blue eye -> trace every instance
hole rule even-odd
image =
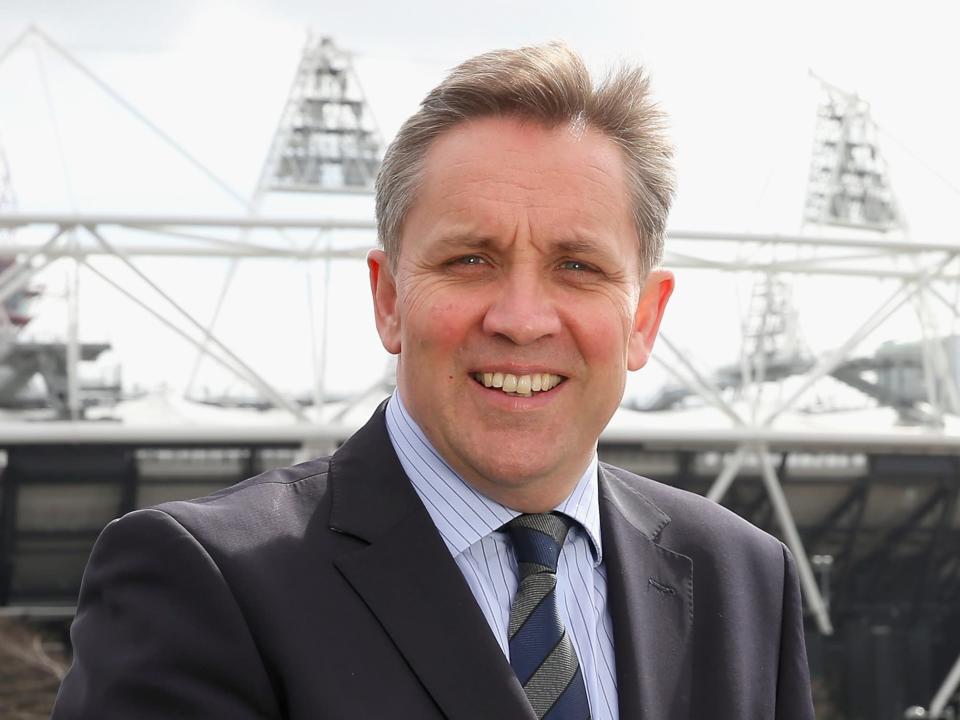
[[[455,259],[454,264],[473,266],[478,265],[485,264],[486,260],[480,256],[474,255],[468,255]]]
[[[583,262],[575,260],[568,260],[561,263],[561,269],[579,272],[594,272],[595,268]]]

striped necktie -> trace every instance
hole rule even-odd
[[[512,541],[518,565],[519,586],[511,608],[509,627],[510,662],[538,718],[548,720],[589,720],[590,715],[586,689],[574,647],[559,615],[556,594],[558,558],[572,520],[558,514],[522,514],[504,526]]]

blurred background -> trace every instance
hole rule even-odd
[[[948,3],[797,3],[487,2],[482,4],[221,0],[47,2],[6,0],[0,6],[0,664],[0,717],[44,717],[70,654],[67,630],[88,551],[103,524],[129,510],[170,499],[199,496],[260,471],[329,451],[352,432],[393,388],[394,366],[374,333],[363,257],[376,242],[371,187],[384,148],[427,91],[459,60],[490,49],[563,39],[599,74],[625,60],[646,66],[677,146],[678,190],[663,263],[677,274],[677,288],[650,366],[629,378],[623,405],[601,440],[601,459],[709,496],[784,540],[798,559],[807,615],[807,640],[819,719],[957,718],[960,677],[960,219],[960,98],[955,88],[960,49],[954,38],[960,12]]]

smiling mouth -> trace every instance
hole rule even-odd
[[[533,394],[547,392],[565,381],[564,377],[556,374],[544,373],[539,373],[524,375],[516,375],[508,373],[494,372],[475,372],[472,377],[478,382],[488,388],[499,389],[506,394],[525,397],[531,397]]]

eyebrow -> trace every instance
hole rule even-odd
[[[455,234],[439,238],[437,244],[440,246],[473,249],[479,249],[496,248],[498,244],[493,238],[466,234]],[[578,239],[557,240],[551,247],[556,253],[575,254],[592,254],[606,256],[610,253],[600,244],[590,240]]]
[[[442,237],[437,241],[437,245],[444,247],[450,247],[474,249],[483,249],[495,246],[496,244],[492,238],[480,236],[464,234],[456,234]]]
[[[599,254],[604,255],[608,254],[605,248],[597,243],[588,240],[578,239],[572,239],[559,241],[555,244],[555,248],[559,251],[572,254]]]

